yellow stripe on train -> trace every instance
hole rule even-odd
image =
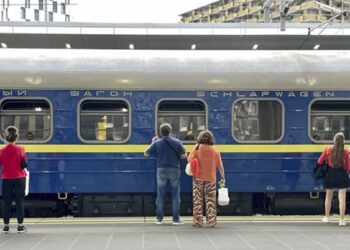
[[[81,145],[73,144],[75,145],[67,144],[41,144],[31,145],[23,145],[28,153],[142,153],[147,149],[148,145],[141,145],[137,144],[129,145]],[[216,145],[221,153],[284,153],[282,152],[291,153],[321,152],[326,145],[314,145],[310,144],[296,145],[286,145],[280,144],[276,145],[258,144],[252,144],[248,145],[244,144],[237,145]],[[185,145],[186,150],[189,151],[193,148],[193,145]]]

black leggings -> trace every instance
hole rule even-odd
[[[22,224],[24,219],[24,202],[25,186],[26,180],[25,178],[21,178],[19,179],[3,179],[2,182],[3,205],[3,218],[4,224],[9,224],[11,215],[11,208],[13,199],[13,195],[15,195],[16,208],[17,220],[18,224]]]

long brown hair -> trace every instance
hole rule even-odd
[[[341,132],[339,132],[335,134],[334,139],[333,148],[331,154],[331,158],[333,162],[334,166],[334,167],[338,168],[340,167],[344,167],[344,145],[345,137],[343,133]]]

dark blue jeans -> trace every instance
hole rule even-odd
[[[180,178],[181,172],[180,168],[174,168],[171,167],[167,168],[157,168],[157,188],[156,211],[156,215],[158,219],[162,220],[164,215],[164,198],[166,191],[167,184],[169,184],[171,189],[172,203],[172,209],[173,221],[179,221],[180,217]]]

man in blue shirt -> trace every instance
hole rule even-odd
[[[149,156],[157,158],[157,188],[156,211],[156,224],[163,224],[164,208],[164,195],[165,197],[167,182],[171,186],[172,204],[173,225],[179,225],[184,223],[180,219],[180,178],[181,174],[180,163],[181,158],[184,159],[187,157],[186,151],[180,140],[170,136],[172,128],[169,123],[160,124],[160,132],[161,138],[154,138],[151,145],[147,149],[144,154],[147,158]]]

